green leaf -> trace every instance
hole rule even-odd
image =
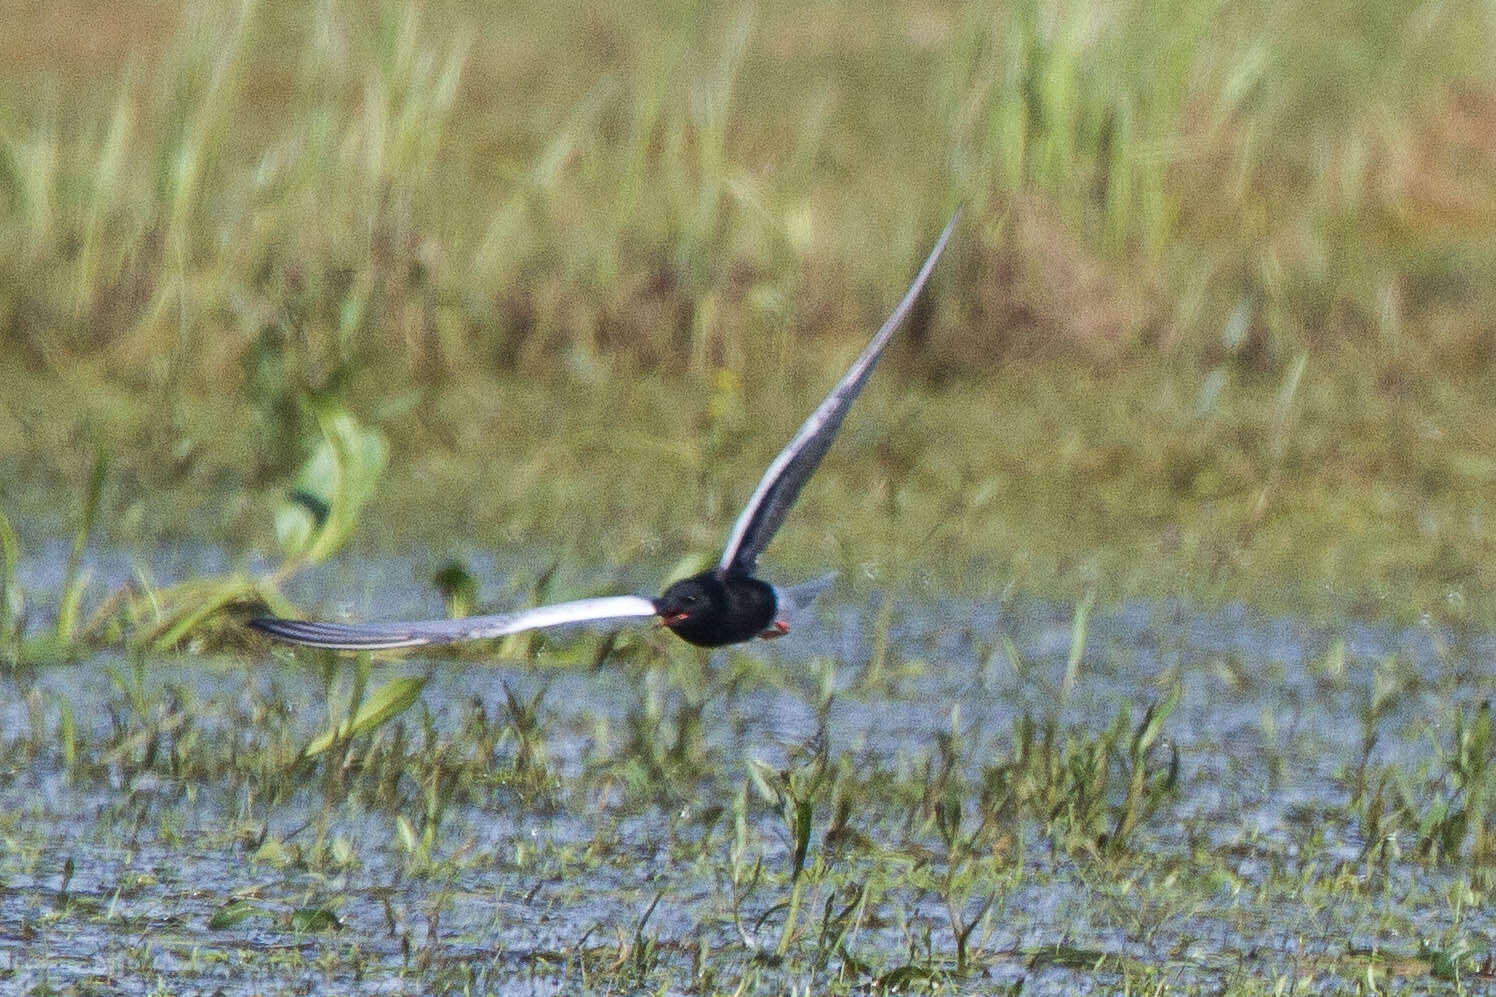
[[[406,816],[402,814],[396,817],[396,831],[402,849],[408,855],[415,855],[418,846],[417,838],[413,828]]]
[[[303,757],[312,757],[326,750],[339,740],[354,737],[374,729],[408,709],[418,698],[427,680],[425,676],[407,676],[390,680],[364,700],[351,720],[346,720],[320,735],[307,745],[303,752]]]
[[[16,568],[19,560],[19,545],[14,531],[7,517],[0,511],[0,644],[8,642],[12,636],[22,609],[21,591],[15,581]]]
[[[344,926],[335,912],[325,907],[306,907],[293,910],[289,918],[289,924],[292,931],[299,932],[311,932],[339,930]]]
[[[76,525],[59,601],[59,607],[54,632],[59,645],[66,647],[73,641],[83,591],[87,584],[89,573],[80,570],[83,554],[96,522],[102,492],[109,468],[109,458],[102,448],[96,456],[80,517]]]
[[[209,930],[224,930],[237,926],[251,917],[269,918],[270,912],[260,905],[244,900],[234,900],[222,907],[212,915],[208,923]]]
[[[318,407],[317,416],[323,439],[301,469],[286,500],[276,512],[276,535],[288,557],[310,563],[319,562],[338,550],[352,534],[361,511],[372,496],[388,463],[388,444],[380,431],[362,426],[348,411],[328,403]]]
[[[792,858],[791,873],[792,879],[797,879],[803,870],[810,843],[813,821],[813,802],[808,798],[793,801],[792,811],[788,814],[795,845]]]
[[[317,525],[313,515],[305,506],[291,499],[276,509],[274,516],[274,530],[276,538],[283,552],[290,558],[296,557],[309,546],[316,532]]]
[[[1074,689],[1078,678],[1080,666],[1086,645],[1089,626],[1089,615],[1094,603],[1095,595],[1093,590],[1077,605],[1072,625],[1070,650],[1060,692],[1060,703],[1066,702]]]

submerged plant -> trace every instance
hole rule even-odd
[[[926,805],[944,848],[944,869],[939,886],[945,905],[955,951],[954,973],[958,976],[966,975],[969,967],[971,937],[998,897],[994,885],[980,867],[983,845],[989,842],[989,818],[986,813],[975,827],[964,827],[965,803],[968,792],[961,765],[962,748],[958,708],[953,708],[950,733],[937,735],[938,758],[933,774],[926,781]],[[970,895],[980,885],[987,894],[974,911],[968,914]]]
[[[84,619],[81,612],[89,575],[83,557],[95,526],[110,463],[103,451],[96,457],[75,527],[58,602],[55,624],[49,633],[25,642],[22,593],[15,579],[18,545],[9,521],[0,515],[0,660],[66,658],[85,648],[124,639],[130,647],[166,650],[199,638],[220,641],[225,630],[237,628],[239,617],[232,611],[267,607],[276,614],[294,614],[294,607],[280,594],[279,586],[298,570],[327,558],[348,541],[387,464],[388,446],[379,430],[362,426],[350,413],[335,404],[321,403],[316,407],[323,438],[299,473],[288,496],[276,514],[276,528],[285,556],[278,568],[256,578],[238,572],[224,577],[191,578],[163,588],[154,588],[143,578],[110,594]]]
[[[108,455],[102,449],[97,452],[74,528],[57,606],[55,622],[50,632],[26,639],[23,594],[16,580],[16,570],[19,560],[19,543],[9,520],[0,514],[0,661],[13,667],[23,661],[67,660],[95,633],[99,612],[87,625],[79,626],[83,600],[90,576],[83,564],[85,552],[94,531],[109,465]]]
[[[819,727],[806,756],[799,763],[783,769],[774,769],[756,760],[752,761],[749,768],[752,783],[763,798],[777,804],[791,844],[789,869],[790,895],[783,904],[784,918],[775,952],[776,957],[783,957],[795,936],[805,882],[804,877],[817,805],[831,781],[828,777],[826,715],[827,704],[823,704],[820,712]]]

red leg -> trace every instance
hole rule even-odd
[[[788,623],[782,620],[777,620],[770,627],[759,634],[760,639],[774,639],[786,635],[790,630]]]

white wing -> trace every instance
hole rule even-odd
[[[278,640],[314,647],[348,650],[376,650],[494,638],[524,631],[599,620],[653,616],[656,611],[652,600],[636,596],[617,596],[585,599],[508,613],[461,618],[395,623],[351,624],[266,618],[252,619],[250,626]]]
[[[770,541],[804,485],[828,451],[843,420],[889,340],[908,313],[929,278],[962,212],[959,207],[949,220],[936,243],[902,300],[824,401],[810,415],[787,446],[772,461],[733,527],[718,567],[727,574],[751,574],[760,553]]]

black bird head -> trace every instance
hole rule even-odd
[[[715,568],[673,583],[653,604],[663,623],[684,640],[699,646],[716,647],[752,639],[772,627],[777,601],[773,588],[766,582],[744,575],[723,575]]]

